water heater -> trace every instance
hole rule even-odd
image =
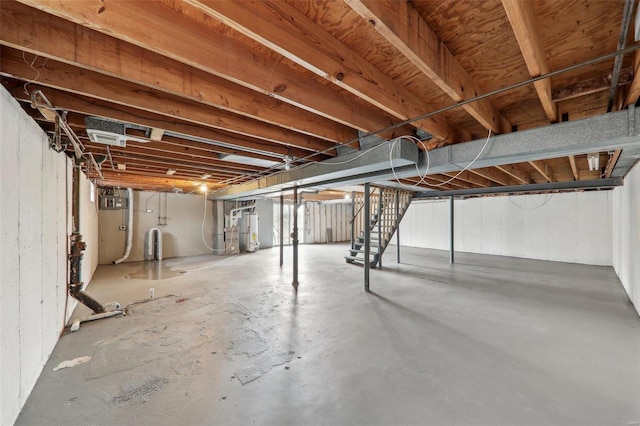
[[[246,246],[248,252],[254,252],[258,251],[259,247],[258,234],[258,221],[259,223],[258,215],[254,213],[248,215],[247,243]]]

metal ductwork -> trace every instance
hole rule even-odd
[[[97,117],[85,117],[86,132],[92,142],[97,143],[125,147],[127,139],[139,142],[148,142],[147,140],[134,137],[126,134],[127,126],[123,123],[104,119]]]

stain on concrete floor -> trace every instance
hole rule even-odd
[[[267,250],[226,260],[203,258],[165,261],[168,267],[189,272],[153,282],[156,299],[141,304],[149,294],[149,280],[123,278],[141,267],[140,263],[100,267],[87,291],[100,300],[116,300],[129,307],[128,315],[83,324],[78,332],[63,335],[18,420],[16,425],[85,424],[161,425],[166,424],[274,425],[341,424],[626,424],[640,419],[640,367],[640,320],[627,302],[612,269],[487,256],[458,255],[459,264],[453,267],[441,261],[439,252],[404,249],[404,266],[387,261],[385,269],[371,271],[373,293],[362,292],[362,269],[343,263],[341,245],[302,246],[299,292],[292,291],[290,261],[280,270],[277,250]],[[86,363],[52,372],[56,364],[84,356],[92,356]],[[79,307],[73,316],[87,316],[85,308]]]

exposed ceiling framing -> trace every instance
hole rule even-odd
[[[639,57],[632,34],[624,38],[626,25],[633,20],[634,5],[621,0],[576,2],[571,0],[397,1],[385,0],[247,1],[185,0],[108,1],[98,0],[6,0],[0,2],[0,77],[4,86],[48,133],[56,131],[53,119],[32,108],[32,94],[39,90],[60,110],[89,152],[107,157],[102,166],[103,179],[90,170],[99,185],[170,191],[191,191],[204,182],[211,189],[231,194],[261,182],[276,182],[279,187],[314,182],[318,162],[344,163],[342,178],[326,175],[324,185],[344,180],[356,183],[357,178],[397,186],[396,177],[382,172],[382,156],[367,151],[373,142],[363,137],[373,132],[380,141],[411,135],[401,143],[416,145],[418,167],[398,165],[397,180],[422,191],[491,190],[515,186],[588,182],[618,178],[638,159],[636,146],[609,143],[599,152],[599,170],[589,170],[586,145],[580,150],[557,144],[556,151],[528,155],[540,141],[533,139],[522,141],[518,134],[556,124],[562,125],[605,115],[614,91],[613,112],[634,105],[640,96]],[[453,167],[432,167],[424,177],[426,148],[437,166],[440,153],[451,155],[450,147],[459,145],[475,156],[490,131],[523,149],[508,161],[478,162],[461,172],[466,162]],[[109,146],[88,140],[86,117],[96,117],[125,124],[126,147]],[[620,56],[619,67],[614,67],[614,53],[624,46],[629,53]],[[350,161],[358,156],[359,169]]]

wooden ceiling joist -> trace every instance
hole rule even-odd
[[[410,119],[434,108],[397,83],[303,14],[290,4],[282,1],[266,2],[239,2],[208,0],[187,0],[193,5],[233,29],[277,52],[288,59],[401,120]],[[451,130],[444,117],[440,115],[412,123],[441,140],[453,141],[452,135],[460,132]]]
[[[448,172],[442,174],[450,178],[455,177],[454,181],[457,180],[471,184],[472,187],[488,187],[493,186],[492,181],[483,177],[479,176],[468,171],[463,171],[461,172]]]
[[[530,176],[525,172],[519,166],[515,164],[508,164],[506,165],[502,165],[496,166],[496,168],[523,184],[529,184],[533,183]]]
[[[568,157],[568,158],[573,176],[573,177],[575,181],[579,180],[579,176],[578,171],[576,164],[575,156],[572,155]]]
[[[15,2],[4,2],[0,12],[3,24],[0,28],[0,44],[29,52],[27,58],[36,55],[105,74],[127,81],[219,108],[285,128],[335,142],[343,142],[357,137],[355,130],[343,125],[233,83],[176,61],[82,26]],[[75,34],[68,38],[67,34]]]
[[[276,126],[201,104],[195,104],[161,92],[91,71],[83,70],[60,62],[49,60],[39,71],[38,75],[34,75],[34,71],[24,60],[20,52],[9,48],[3,48],[1,53],[0,74],[28,81],[37,77],[39,84],[77,94],[110,101],[122,105],[218,129],[231,129],[241,135],[260,138],[270,142],[294,146],[311,151],[330,149],[333,143],[314,138]]]
[[[548,169],[546,164],[545,164],[541,161],[535,162],[537,161],[530,161],[528,162],[548,183],[554,182],[554,180],[552,172]]]
[[[534,3],[530,1],[510,0],[502,0],[503,6],[511,25],[521,52],[531,77],[536,77],[546,74],[550,71],[544,46],[540,35],[539,24],[536,17],[534,7]],[[553,102],[551,90],[551,82],[548,78],[534,82],[534,86],[539,98],[541,104],[548,118],[551,123],[558,121],[558,114],[556,104]]]
[[[484,178],[503,186],[507,186],[511,185],[516,184],[513,178],[512,178],[507,174],[501,171],[496,168],[477,168],[475,169],[469,169],[469,173],[470,172]]]
[[[366,20],[397,49],[449,96],[457,102],[475,97],[483,93],[479,87],[409,1],[351,0],[345,0],[347,4]],[[511,132],[511,124],[487,98],[479,101],[464,105],[463,108],[485,128],[490,129],[495,133]]]
[[[171,118],[141,110],[100,100],[72,94],[59,90],[32,84],[28,86],[30,91],[43,90],[50,101],[56,106],[65,110],[88,115],[109,118],[117,121],[130,122],[143,126],[154,127],[162,124],[165,130],[173,132],[225,143],[238,148],[237,154],[244,155],[243,148],[247,150],[255,150],[275,153],[279,155],[291,155],[300,158],[311,155],[308,151],[293,147],[285,146],[258,140],[244,136],[230,134],[226,132],[192,124],[176,118]],[[12,84],[9,88],[13,96],[22,101],[30,103],[30,99],[25,95],[23,84]],[[335,155],[335,152],[330,151],[326,153]],[[319,158],[327,158],[325,155]]]
[[[196,19],[193,13],[185,13],[189,6],[182,2],[179,11],[157,1],[133,2],[111,2],[98,13],[93,3],[68,0],[21,0],[25,4],[157,53],[288,103],[337,122],[364,131],[373,131],[385,128],[396,123],[383,113],[347,101],[343,95],[298,72],[280,58],[270,57],[220,30],[210,19]],[[149,37],[149,28],[180,28],[180,31],[153,31],[153,37]]]
[[[556,88],[552,90],[552,98],[554,102],[571,99],[603,91],[609,90],[611,83],[611,73],[608,74],[590,78],[565,86]],[[618,86],[624,86],[630,84],[632,81],[635,73],[631,67],[626,68],[621,70],[618,82]]]

